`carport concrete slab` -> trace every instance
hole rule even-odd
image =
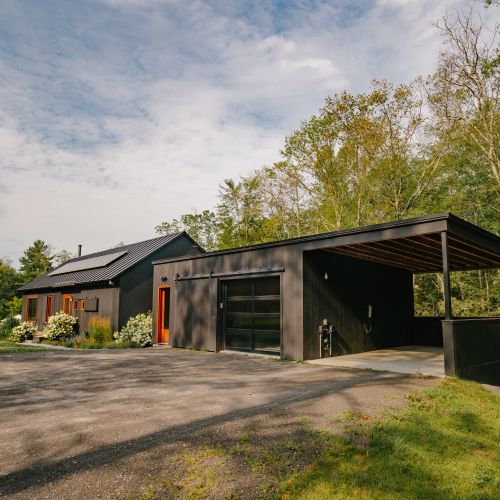
[[[309,363],[335,367],[367,369],[400,373],[413,374],[419,374],[440,377],[444,377],[444,358],[443,349],[438,347],[420,346],[403,346],[401,347],[332,357],[307,361]]]

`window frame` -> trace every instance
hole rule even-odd
[[[45,322],[47,322],[50,316],[51,317],[53,314],[53,295],[47,295],[46,310],[45,318]]]
[[[71,315],[73,298],[71,294],[63,294],[62,301],[62,308],[61,306],[62,311],[66,314]],[[65,308],[65,303],[66,299],[69,299],[69,310],[68,312]]]
[[[36,323],[38,319],[38,306],[39,296],[35,295],[31,295],[26,297],[25,321]],[[31,319],[29,315],[29,304],[31,300],[35,300],[35,312],[34,319]]]

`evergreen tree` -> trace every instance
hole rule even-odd
[[[19,259],[20,265],[20,274],[22,282],[26,283],[42,275],[52,269],[52,262],[53,258],[51,255],[51,247],[42,240],[36,240],[29,248],[25,250],[23,256]]]

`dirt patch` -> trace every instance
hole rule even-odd
[[[131,490],[120,489],[115,492],[116,497],[121,498],[142,496],[146,498],[268,498],[275,495],[281,482],[295,472],[308,465],[325,447],[320,432],[314,430],[307,419],[293,420],[271,414],[267,417],[249,418],[194,435],[181,446],[181,451],[174,449],[167,453],[162,474],[160,478],[151,482],[145,489],[143,485]]]

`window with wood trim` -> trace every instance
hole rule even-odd
[[[81,299],[83,300],[80,300],[80,310],[83,311],[84,311],[85,304],[85,300]]]
[[[63,312],[69,315],[71,314],[71,310],[72,296],[70,295],[63,295],[63,301],[62,308]]]
[[[79,303],[78,299],[75,299],[73,302],[73,308],[74,312],[77,312],[78,310]]]
[[[52,295],[48,295],[47,297],[46,310],[45,321],[46,323],[51,315],[52,317],[53,311],[53,299]]]
[[[37,318],[37,309],[38,299],[35,297],[29,297],[27,298],[26,309],[26,318],[25,316],[26,321],[36,322]]]

